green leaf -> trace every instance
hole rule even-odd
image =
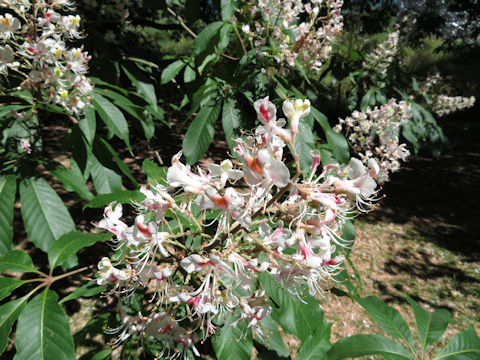
[[[16,191],[16,175],[9,175],[5,176],[0,176],[0,256],[11,250],[12,246],[13,232],[13,223],[14,207]]]
[[[247,336],[244,336],[244,331],[238,326],[230,326],[233,320],[233,316],[229,315],[226,322],[221,329],[219,335],[212,338],[213,347],[218,360],[250,360],[252,351],[253,345],[251,332],[248,332]]]
[[[153,184],[157,183],[163,185],[167,185],[166,182],[166,177],[168,168],[166,167],[162,167],[156,164],[156,163],[149,159],[145,159],[142,164],[142,168],[143,172],[147,175],[147,180]]]
[[[73,339],[71,335],[67,316],[58,304],[58,295],[54,292],[47,290],[38,295],[28,303],[19,316],[16,332],[16,339],[15,344],[17,351],[14,360],[46,359],[51,360],[75,360],[75,353]]]
[[[478,360],[480,357],[480,338],[476,334],[475,329],[474,331],[473,327],[452,337],[448,344],[435,359],[438,360],[442,359],[445,360]]]
[[[295,298],[277,284],[269,274],[263,273],[258,276],[266,292],[278,307],[275,306],[271,316],[283,327],[284,331],[297,336],[300,340],[304,341],[320,327],[323,326],[323,312],[319,306],[317,301],[312,297],[307,295],[304,299],[305,303]]]
[[[6,277],[2,277],[4,278],[0,278],[0,300],[1,300],[8,296],[17,288],[26,283],[26,281],[17,279],[16,278]]]
[[[102,138],[100,138],[100,140],[113,157],[115,160],[116,164],[123,174],[128,177],[132,184],[138,187],[139,185],[131,173],[128,167],[118,155],[116,152],[109,143]]]
[[[330,337],[330,333],[331,323],[325,323],[316,330],[314,334],[310,335],[302,344],[295,359],[298,360],[316,360],[327,359],[327,351],[331,349]]]
[[[187,83],[194,81],[196,78],[196,73],[194,69],[189,65],[185,67],[184,76],[184,82]]]
[[[127,122],[122,112],[112,103],[107,99],[98,93],[96,92],[92,92],[93,98],[92,102],[95,108],[102,119],[107,126],[109,130],[113,132],[115,135],[124,140],[128,147],[130,147],[129,138],[129,131]]]
[[[372,89],[369,89],[362,99],[361,104],[361,110],[364,111],[365,111],[368,106],[372,106],[375,105],[375,89],[371,88]]]
[[[80,170],[78,167],[73,167],[70,169],[65,168],[62,164],[58,164],[55,170],[50,171],[51,174],[60,180],[67,190],[72,190],[76,192],[79,196],[86,200],[90,200],[94,197],[86,185]]]
[[[449,312],[443,309],[431,312],[425,310],[409,297],[407,297],[407,300],[413,310],[417,326],[419,339],[421,344],[421,353],[423,354],[427,348],[442,337],[452,319]]]
[[[232,140],[236,138],[235,129],[239,127],[240,123],[240,113],[237,107],[237,103],[235,99],[231,98],[225,100],[223,104],[222,115],[222,124],[226,139],[229,146],[232,151],[236,144],[234,140]]]
[[[259,321],[262,327],[266,332],[266,339],[258,339],[267,349],[275,351],[279,357],[283,357],[285,358],[290,356],[290,353],[282,338],[280,331],[278,329],[278,325],[273,319],[270,315]]]
[[[132,201],[136,202],[140,202],[144,200],[145,196],[141,192],[137,190],[120,190],[111,193],[98,195],[94,199],[84,206],[84,208],[100,208],[105,206],[115,201],[116,202],[122,204],[128,204],[132,202]]]
[[[343,338],[333,344],[331,349],[328,352],[328,360],[336,360],[377,354],[384,355],[392,355],[399,359],[406,359],[410,360],[412,357],[410,353],[401,345],[385,337],[378,335],[354,335],[354,336]]]
[[[72,293],[65,297],[60,301],[59,300],[59,304],[82,297],[88,297],[99,294],[100,293],[106,290],[106,286],[101,286],[97,284],[95,280],[92,281],[87,283],[75,289]]]
[[[0,272],[7,270],[11,272],[17,272],[21,273],[26,272],[32,272],[41,273],[40,271],[36,270],[33,264],[32,260],[28,254],[22,251],[18,250],[12,250],[0,258]]]
[[[229,45],[231,37],[230,35],[233,31],[233,25],[229,23],[225,23],[221,28],[219,34],[219,40],[217,44],[217,52],[221,52],[222,51]]]
[[[300,120],[298,128],[298,132],[296,136],[295,143],[295,149],[299,158],[300,167],[304,172],[304,176],[310,173],[312,162],[312,158],[309,152],[314,149],[314,139],[312,130],[313,126],[313,118],[309,116],[305,118]]]
[[[341,134],[334,132],[332,128],[331,128],[325,115],[323,114],[315,108],[311,106],[311,113],[316,121],[320,124],[324,132],[329,146],[333,154],[337,160],[343,163],[347,163],[350,158],[350,151],[348,143],[345,138]]]
[[[89,144],[92,145],[96,132],[96,120],[95,111],[94,107],[90,106],[87,106],[84,111],[84,118],[79,121],[78,125],[79,127],[82,131],[85,136],[86,139]]]
[[[370,296],[363,298],[355,297],[354,299],[364,308],[375,321],[379,324],[382,329],[394,338],[404,340],[414,354],[415,352],[415,346],[412,334],[407,324],[399,312],[395,309],[385,304],[382,300],[375,296]]]
[[[27,303],[29,295],[23,297],[9,302],[0,306],[0,354],[2,354],[8,344],[8,338],[10,334],[13,323],[15,322]]]
[[[64,263],[69,256],[77,253],[80,249],[94,245],[98,241],[104,242],[110,239],[113,235],[108,233],[102,234],[84,233],[80,231],[74,231],[64,235],[57,240],[48,251],[48,257],[50,266],[52,269]]]
[[[111,169],[104,166],[96,159],[93,161],[93,165],[91,169],[92,180],[96,190],[100,194],[106,194],[121,190],[122,186],[122,181],[121,176]]]
[[[220,112],[221,103],[219,103],[208,104],[202,108],[188,128],[183,143],[183,151],[188,163],[191,164],[195,163],[204,155],[212,141],[214,136],[214,126]]]
[[[182,60],[178,60],[174,62],[169,64],[163,71],[161,75],[161,84],[165,84],[169,82],[176,77],[181,70],[185,67],[186,63]]]
[[[107,358],[112,352],[114,350],[110,349],[104,349],[106,350],[102,350],[94,355],[91,359],[92,360],[103,360]]]
[[[211,40],[212,40],[215,35],[217,35],[220,29],[223,25],[223,22],[219,21],[208,24],[202,31],[201,31],[195,39],[193,46],[193,55],[198,55],[207,49]]]
[[[232,21],[232,18],[235,11],[237,7],[236,1],[234,0],[221,0],[221,10],[222,20],[225,21]]]
[[[29,178],[20,183],[21,211],[27,233],[29,238],[37,247],[46,252],[59,237],[68,232],[75,230],[75,226],[69,213],[62,200],[43,178],[33,179],[35,178]]]
[[[126,67],[122,66],[122,68],[134,86],[136,87],[138,95],[139,95],[143,98],[156,109],[157,105],[157,99],[155,91],[153,84],[147,82],[139,79],[138,76],[134,76],[133,72],[129,71]]]

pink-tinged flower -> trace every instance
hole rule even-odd
[[[22,138],[19,145],[21,149],[22,149],[28,154],[30,154],[32,150],[31,147],[30,141],[28,139],[24,138]]]
[[[245,152],[243,157],[244,165],[244,171],[248,185],[256,185],[265,180],[270,184],[274,184],[278,187],[284,187],[287,185],[290,178],[290,172],[284,163],[280,160],[276,159],[274,155],[267,149],[261,149],[254,158],[250,153]]]
[[[271,122],[276,120],[276,107],[273,103],[269,101],[269,97],[268,96],[263,99],[259,99],[254,103],[254,107],[257,113],[257,116],[258,120],[267,125]]]
[[[123,209],[121,204],[117,204],[116,202],[112,202],[105,208],[104,213],[104,218],[98,223],[97,227],[102,228],[118,236],[122,236],[122,235],[128,227],[125,223],[120,220],[122,216],[123,212],[122,211]]]
[[[307,98],[306,100],[297,99],[294,101],[285,100],[283,103],[282,109],[285,115],[290,121],[291,130],[293,134],[298,133],[298,128],[300,119],[306,117],[310,112],[310,102]]]
[[[181,151],[172,157],[172,166],[170,166],[167,172],[167,184],[173,188],[179,187],[183,187],[185,191],[197,194],[203,193],[205,184],[207,183],[209,179],[208,176],[202,173],[202,175],[197,175],[191,172],[190,167],[181,163],[179,160],[183,152]]]

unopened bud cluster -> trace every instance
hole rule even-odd
[[[281,1],[277,0],[260,0],[251,5],[249,14],[244,14],[247,18],[251,18],[254,24],[251,28],[248,24],[243,25],[242,29],[254,46],[259,55],[267,57],[273,57],[278,65],[283,66],[295,67],[296,61],[300,61],[305,68],[318,71],[324,62],[331,56],[332,44],[341,34],[343,27],[343,18],[341,14],[342,1],[322,1],[316,0],[305,2],[294,0]]]
[[[90,82],[85,76],[90,57],[81,47],[71,48],[66,43],[83,37],[80,27],[81,17],[67,13],[73,10],[73,2],[66,0],[56,0],[50,1],[0,0],[0,8],[5,8],[9,11],[0,16],[0,69],[2,86],[6,88],[14,83],[13,79],[18,79],[21,89],[28,90],[40,103],[52,103],[62,106],[68,111],[75,114],[81,113],[89,100],[89,95],[92,89]]]
[[[408,121],[411,117],[411,106],[404,101],[397,102],[395,99],[390,99],[388,103],[378,107],[373,108],[368,107],[365,112],[354,111],[350,116],[343,119],[339,119],[339,123],[335,126],[334,130],[338,132],[344,132],[347,136],[352,148],[365,164],[374,159],[379,166],[379,171],[375,178],[376,181],[381,184],[389,180],[389,173],[397,171],[400,167],[400,161],[405,161],[410,154],[405,144],[399,144],[400,126]]]
[[[288,120],[277,118],[277,107],[267,98],[256,101],[254,105],[260,125],[244,137],[236,140],[235,157],[209,166],[207,171],[199,167],[195,169],[181,162],[182,151],[174,156],[163,183],[155,183],[141,188],[145,200],[135,203],[137,214],[132,225],[124,224],[121,204],[112,203],[105,210],[104,217],[96,226],[114,234],[113,245],[116,254],[99,262],[98,284],[107,285],[111,294],[122,294],[127,298],[140,287],[151,300],[139,314],[129,314],[120,306],[121,326],[108,332],[119,334],[118,342],[137,334],[163,344],[162,356],[174,358],[190,350],[196,353],[195,342],[216,332],[221,323],[219,319],[231,314],[234,318],[230,324],[261,337],[266,332],[261,322],[273,309],[257,275],[268,276],[294,296],[300,297],[304,287],[313,295],[322,294],[322,285],[340,272],[343,260],[342,249],[352,244],[341,237],[344,222],[359,212],[368,211],[376,201],[378,166],[372,158],[367,169],[360,159],[352,158],[348,165],[329,164],[322,167],[319,151],[311,151],[312,165],[310,169],[299,169],[293,177],[285,163],[284,148],[291,148],[296,165],[299,161],[293,149],[299,122],[310,113],[310,102],[306,100],[285,101],[282,108]],[[310,174],[301,181],[303,171]]]

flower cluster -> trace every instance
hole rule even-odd
[[[476,100],[474,96],[469,97],[453,96],[442,95],[438,95],[435,100],[433,107],[433,111],[440,117],[447,115],[453,112],[461,110],[474,106],[475,100]]]
[[[40,102],[60,105],[70,112],[76,114],[80,113],[89,101],[89,97],[92,87],[85,75],[87,71],[90,57],[81,47],[69,48],[66,43],[82,38],[80,27],[81,19],[79,15],[63,14],[67,11],[73,10],[73,3],[67,0],[39,1],[32,2],[23,0],[1,0],[0,6],[8,8],[10,12],[0,16],[0,72],[5,76],[27,78],[21,82],[20,86],[38,97]]]
[[[288,147],[293,150],[299,123],[310,112],[310,102],[306,100],[284,101],[283,111],[289,122],[277,117],[277,109],[268,97],[255,102],[254,107],[261,125],[236,141],[236,158],[223,160],[220,164],[210,164],[207,171],[199,167],[195,169],[181,162],[182,151],[173,156],[166,178],[141,189],[145,200],[134,204],[138,213],[132,225],[122,222],[122,205],[113,203],[105,209],[104,217],[96,226],[114,234],[113,245],[116,252],[112,259],[103,258],[98,265],[99,273],[98,284],[110,286],[110,294],[121,293],[128,297],[140,286],[151,299],[143,314],[129,316],[122,309],[121,327],[109,331],[119,333],[119,342],[138,332],[165,345],[162,356],[175,357],[189,349],[196,353],[195,342],[215,332],[225,315],[234,316],[227,326],[237,326],[263,337],[262,321],[272,310],[259,278],[267,276],[293,295],[301,298],[305,286],[311,295],[322,294],[322,284],[341,271],[343,248],[352,244],[340,236],[345,221],[357,212],[368,211],[376,200],[378,166],[372,158],[367,169],[359,159],[352,158],[348,165],[329,164],[321,167],[320,151],[311,151],[312,167],[302,170],[311,174],[301,181],[301,169],[292,177],[285,162],[284,149]]]
[[[246,18],[251,17],[254,24],[251,28],[248,24],[243,25],[242,29],[254,46],[259,55],[274,58],[279,66],[295,67],[296,61],[301,61],[304,67],[318,71],[325,60],[329,58],[332,50],[332,44],[341,34],[343,27],[343,18],[340,11],[344,1],[328,0],[324,2],[320,0],[305,2],[294,0],[281,1],[277,0],[260,0],[249,7],[250,11]]]
[[[367,55],[362,64],[363,69],[366,74],[377,74],[381,76],[385,75],[390,65],[393,61],[398,49],[397,48],[399,37],[399,31],[396,31],[389,34],[386,40],[380,44],[371,52]]]
[[[365,164],[373,160],[379,165],[379,170],[374,179],[379,183],[383,183],[389,179],[389,173],[397,171],[400,167],[400,161],[405,161],[410,154],[405,144],[399,144],[399,134],[400,126],[411,118],[411,106],[404,101],[396,102],[396,99],[390,99],[388,103],[381,106],[382,107],[367,108],[365,112],[354,111],[350,116],[344,119],[339,119],[339,123],[335,126],[334,130],[338,132],[344,131],[352,147]]]

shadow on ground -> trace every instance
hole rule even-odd
[[[480,238],[478,229],[480,224],[480,136],[480,106],[443,120],[441,124],[449,141],[449,146],[438,160],[424,155],[413,158],[397,173],[392,175],[391,181],[384,186],[384,193],[388,195],[382,202],[380,209],[366,216],[366,221],[374,223],[380,221],[401,224],[411,223],[417,232],[426,239],[461,256],[463,261],[477,260],[480,253]]]

